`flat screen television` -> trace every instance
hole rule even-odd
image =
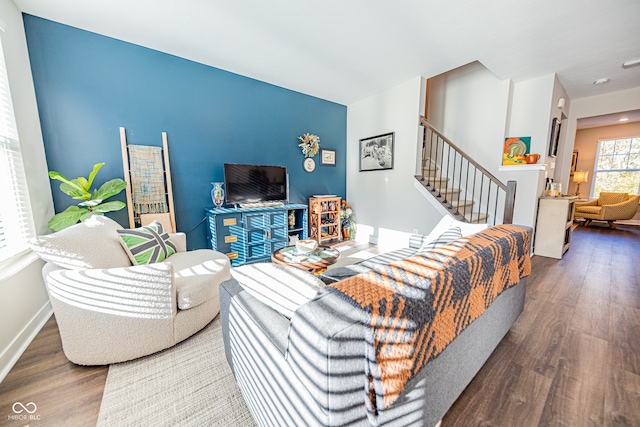
[[[270,166],[239,164],[224,164],[224,178],[227,204],[243,204],[276,201],[287,201],[287,176],[286,167],[282,166]]]

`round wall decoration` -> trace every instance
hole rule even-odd
[[[314,171],[316,166],[315,162],[313,158],[307,157],[303,162],[303,166],[305,170],[305,171],[309,172],[309,173]]]

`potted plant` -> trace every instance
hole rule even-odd
[[[341,202],[341,217],[343,236],[343,240],[350,240],[354,238],[356,225],[355,220],[355,214],[352,209],[350,205],[343,199]]]
[[[81,177],[70,179],[55,171],[49,171],[49,178],[62,182],[59,187],[62,192],[81,202],[76,206],[70,206],[62,212],[55,215],[48,223],[49,228],[55,231],[61,230],[75,224],[80,221],[82,222],[94,215],[103,215],[107,212],[120,210],[127,205],[121,201],[112,201],[106,202],[105,200],[118,194],[126,188],[126,182],[119,178],[108,181],[98,188],[91,191],[91,187],[96,175],[104,163],[99,163],[94,166],[92,171],[87,178]]]

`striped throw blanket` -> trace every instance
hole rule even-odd
[[[136,216],[143,214],[163,213],[168,212],[162,151],[161,147],[137,145],[128,145],[129,154],[132,192],[132,200]]]
[[[530,274],[530,235],[526,230],[510,225],[498,225],[470,237],[459,239],[445,246],[404,259],[343,280],[328,286],[320,292],[332,292],[345,299],[361,312],[368,331],[366,346],[367,368],[370,382],[368,411],[373,415],[390,406],[399,396],[407,383],[420,369],[437,356],[469,325],[482,314],[500,294]]]

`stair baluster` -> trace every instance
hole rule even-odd
[[[485,223],[511,223],[513,218],[513,207],[515,200],[516,181],[510,181],[503,183],[456,146],[426,121],[425,117],[421,117],[420,123],[425,129],[422,147],[422,167],[421,174],[416,177],[427,190],[456,218],[463,221]],[[499,208],[503,198],[504,206],[501,213]],[[492,215],[490,211],[492,203],[494,206]],[[490,187],[496,186],[495,192]]]

